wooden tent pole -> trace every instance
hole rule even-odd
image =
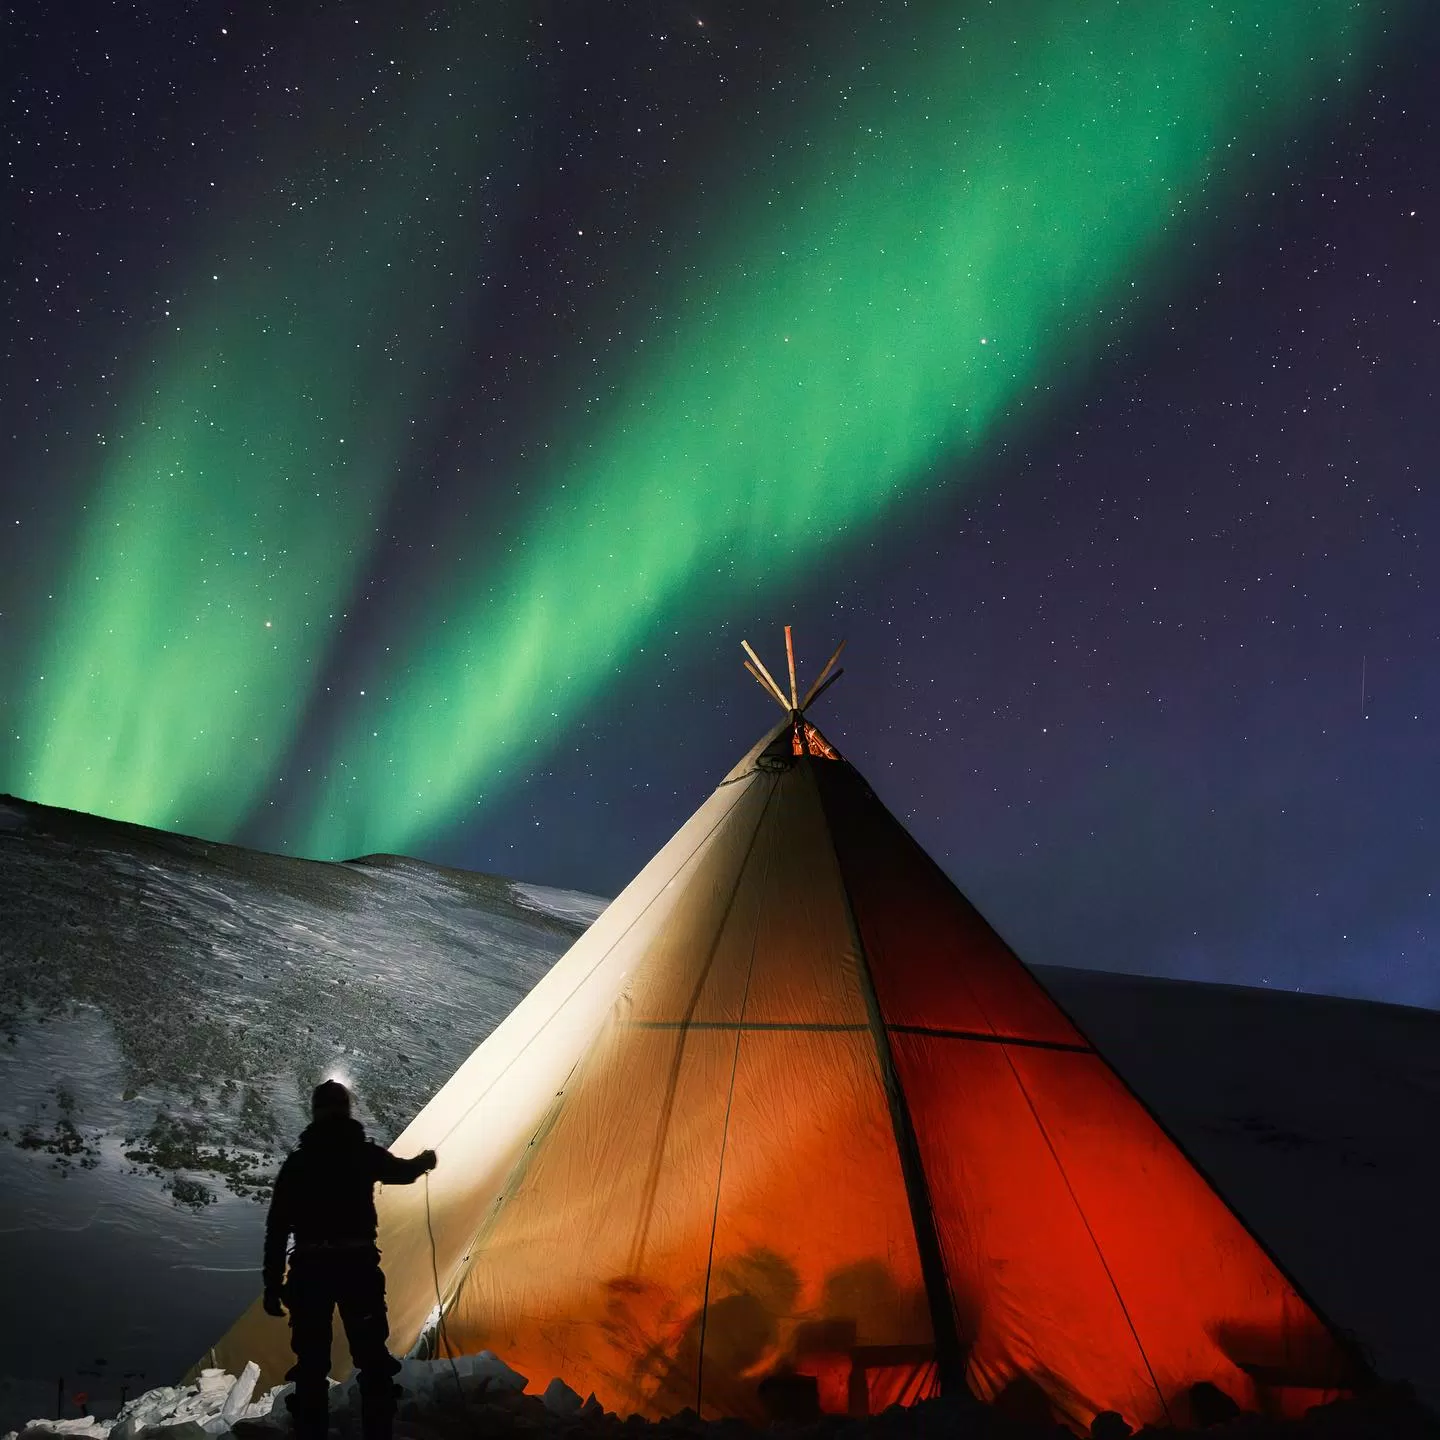
[[[845,673],[843,667],[834,672],[824,684],[819,686],[806,700],[802,709],[807,708],[816,701]]]
[[[745,668],[752,676],[768,697],[776,701],[782,708],[788,712],[788,708],[783,699],[766,680],[756,668],[748,660],[744,662]]]
[[[742,640],[742,648],[758,670],[782,707],[788,711],[791,707],[783,692],[748,641]]]
[[[847,642],[843,639],[833,653],[820,673],[807,692],[799,707],[802,711],[807,709],[813,701],[817,699],[824,688],[828,688],[826,684],[827,678],[843,651]]]

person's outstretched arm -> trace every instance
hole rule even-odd
[[[372,1143],[370,1147],[375,1165],[375,1178],[382,1184],[410,1184],[435,1167],[437,1160],[434,1150],[427,1150],[410,1159],[405,1159],[395,1156],[383,1147]]]

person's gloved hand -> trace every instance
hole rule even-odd
[[[427,1172],[436,1168],[437,1162],[436,1152],[432,1149],[428,1149],[420,1153],[419,1159],[423,1162],[423,1170]]]
[[[263,1309],[267,1314],[277,1317],[282,1317],[286,1314],[281,1291],[277,1289],[266,1289],[263,1298]]]

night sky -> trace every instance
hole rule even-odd
[[[741,669],[741,637],[781,664],[781,624],[794,623],[803,677],[844,637],[846,673],[813,717],[1027,960],[1440,1004],[1440,577],[1440,13],[1432,6],[1320,0],[795,3],[94,4],[5,7],[0,522],[0,789],[44,802],[325,859],[386,850],[607,894],[620,889],[777,713]]]

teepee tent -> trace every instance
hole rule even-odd
[[[813,1377],[822,1409],[854,1415],[964,1387],[985,1400],[1041,1391],[1057,1416],[1081,1430],[1103,1409],[1132,1423],[1185,1423],[1188,1387],[1209,1380],[1247,1407],[1291,1414],[1360,1379],[1352,1354],[1041,986],[808,719],[793,680],[787,696],[751,652],[752,671],[787,713],[394,1142],[398,1154],[435,1147],[441,1162],[425,1184],[382,1191],[379,1204],[394,1348],[495,1353],[542,1385],[555,1374],[622,1414],[764,1417],[763,1381],[780,1373]],[[286,1329],[254,1306],[211,1353],[232,1369],[257,1358],[276,1380],[289,1363]]]

